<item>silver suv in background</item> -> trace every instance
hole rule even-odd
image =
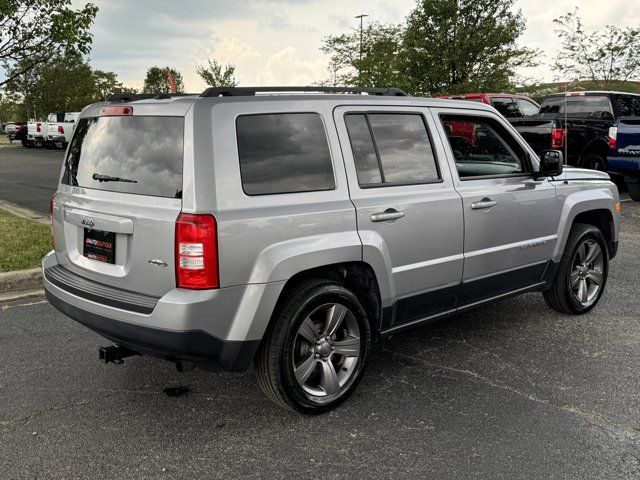
[[[198,96],[118,96],[83,109],[68,148],[57,192],[50,205],[55,248],[43,260],[45,295],[58,310],[117,344],[100,350],[103,361],[115,361],[136,354],[150,354],[175,362],[182,372],[194,368],[242,372],[254,362],[259,384],[267,396],[281,406],[306,413],[320,413],[336,406],[350,395],[363,375],[373,340],[383,340],[394,333],[523,292],[541,291],[551,308],[567,314],[586,313],[599,302],[618,243],[620,208],[618,191],[606,173],[563,167],[561,151],[546,151],[540,160],[512,126],[492,108],[481,103],[406,97],[399,90],[307,87],[211,88]]]

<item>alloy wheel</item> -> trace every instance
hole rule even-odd
[[[570,287],[573,294],[577,301],[584,307],[588,307],[597,299],[603,284],[604,274],[604,253],[599,243],[591,239],[587,239],[580,244],[575,252],[570,273]]]
[[[300,387],[308,394],[319,397],[324,397],[335,394],[345,387],[353,376],[360,356],[361,334],[359,325],[352,311],[344,305],[339,303],[328,303],[316,308],[303,320],[297,331],[293,345],[293,373]]]

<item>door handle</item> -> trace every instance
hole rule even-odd
[[[394,209],[389,209],[385,211],[377,213],[371,215],[371,222],[382,222],[386,221],[399,219],[405,217],[405,213],[401,211],[398,211]]]
[[[483,198],[483,199],[477,202],[475,202],[471,204],[471,208],[474,210],[488,209],[493,207],[497,205],[497,201],[494,201],[489,198]]]

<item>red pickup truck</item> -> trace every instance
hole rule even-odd
[[[529,97],[523,95],[509,94],[485,93],[473,93],[448,96],[440,96],[439,98],[472,101],[483,103],[493,106],[497,110],[507,119],[529,117],[535,115],[539,112],[540,105]]]

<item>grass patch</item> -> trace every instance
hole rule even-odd
[[[42,258],[51,248],[51,235],[49,226],[36,221],[16,216],[0,209],[0,272],[38,267]]]

